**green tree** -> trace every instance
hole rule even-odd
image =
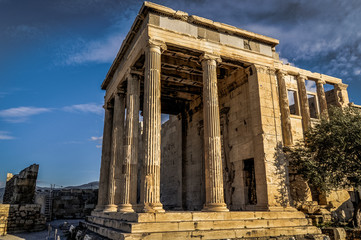
[[[305,134],[305,138],[294,146],[289,148],[285,148],[286,154],[290,163],[290,167],[303,177],[312,186],[321,191],[328,192],[332,190],[352,187],[356,188],[361,185],[361,115],[360,110],[350,106],[344,108],[334,107],[330,107],[329,112],[329,118],[323,118]],[[355,204],[354,225],[360,227],[361,225],[361,203],[356,206]]]

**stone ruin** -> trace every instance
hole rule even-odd
[[[39,165],[34,164],[22,170],[19,174],[15,175],[8,173],[5,191],[3,198],[3,204],[0,204],[0,235],[5,235],[8,233],[14,233],[26,231],[39,231],[45,229],[46,218],[41,212],[41,206],[37,204],[34,204],[34,199]]]
[[[279,42],[275,39],[238,28],[145,1],[100,88],[106,91],[104,104],[105,114],[101,164],[97,207],[87,219],[88,229],[111,239],[201,239],[280,238],[290,239],[293,235],[302,240],[306,235],[314,239],[323,239],[320,230],[312,225],[303,212],[297,210],[292,199],[298,192],[291,189],[300,185],[295,183],[298,179],[294,176],[289,177],[287,162],[282,151],[282,146],[290,146],[303,137],[308,128],[319,121],[321,114],[327,114],[328,105],[346,106],[348,102],[347,86],[341,79],[283,64],[275,49]],[[304,202],[318,205],[316,195],[306,191]],[[161,125],[161,114],[170,114],[170,121]],[[144,128],[139,127],[139,111],[143,117]],[[315,88],[308,89],[309,84]]]
[[[34,199],[36,187],[36,182],[39,168],[39,164],[34,164],[22,170],[19,174],[15,175],[8,173],[7,178],[5,190],[3,198],[3,204],[29,204],[34,202]]]

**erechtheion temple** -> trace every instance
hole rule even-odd
[[[296,210],[291,200],[290,181],[286,162],[281,147],[292,145],[323,114],[327,114],[328,104],[343,105],[348,103],[347,87],[340,79],[302,69],[283,63],[275,50],[279,40],[148,2],[144,2],[101,87],[106,90],[104,106],[105,114],[98,205],[87,220],[89,229],[111,239],[233,239],[274,236],[321,236],[320,230],[312,226],[303,213]],[[161,114],[169,114],[169,120],[162,125]]]

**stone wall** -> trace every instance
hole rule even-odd
[[[44,216],[40,212],[41,205],[36,204],[0,204],[0,235],[5,235],[8,233],[14,233],[28,231],[40,231],[46,229],[46,220]]]
[[[170,116],[170,119],[162,125],[161,137],[162,141],[161,157],[162,161],[161,168],[161,201],[166,209],[172,210],[173,209],[182,209],[182,131],[181,120],[176,116]]]
[[[203,138],[204,134],[203,125],[203,105],[200,97],[190,104],[189,111],[187,112],[186,123],[185,148],[185,152],[183,160],[183,190],[184,194],[183,199],[183,206],[185,209],[198,211],[202,209],[205,202],[205,193],[204,164],[204,153]]]
[[[86,189],[62,189],[60,190],[53,190],[52,215],[52,219],[73,218],[84,218],[89,215],[90,215],[91,211],[95,208],[97,201],[98,190]]]
[[[12,204],[28,204],[34,202],[34,198],[36,185],[36,181],[38,173],[39,165],[34,164],[24,169],[17,175],[8,174],[7,179],[6,186],[3,198],[3,203]]]
[[[335,90],[333,89],[325,92],[326,100],[328,105],[337,105],[337,101],[335,93]]]
[[[230,210],[244,210],[248,207],[257,204],[257,196],[250,193],[256,191],[254,184],[251,184],[252,179],[247,178],[254,174],[254,168],[252,172],[244,172],[244,161],[248,159],[254,163],[253,138],[249,91],[249,87],[248,78],[244,70],[238,70],[223,81],[219,83],[220,108],[222,143],[222,153],[224,174],[225,200]],[[252,195],[254,197],[248,198]]]

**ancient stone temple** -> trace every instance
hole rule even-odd
[[[231,26],[148,2],[145,2],[122,45],[102,85],[102,89],[106,90],[104,106],[105,114],[98,205],[88,220],[88,229],[111,239],[236,239],[240,238],[319,235],[321,231],[310,224],[302,212],[298,212],[291,204],[287,164],[281,150],[283,145],[291,145],[298,139],[303,137],[303,132],[327,112],[328,104],[346,105],[348,101],[346,86],[340,79],[283,64],[275,50],[278,40]],[[170,114],[170,120],[162,125],[161,114]],[[141,126],[139,115],[143,117]]]

